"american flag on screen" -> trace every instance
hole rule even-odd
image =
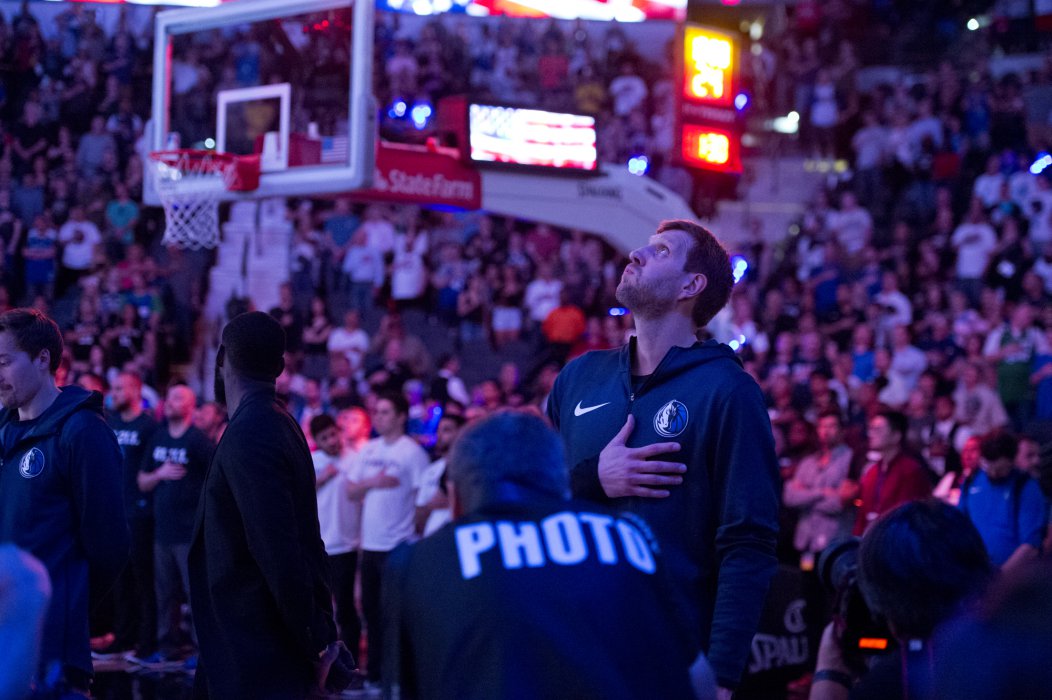
[[[590,116],[500,106],[472,104],[469,111],[469,122],[471,159],[477,161],[508,163],[549,167],[594,170],[597,164],[595,119]]]
[[[324,164],[346,164],[349,159],[349,137],[345,136],[332,136],[321,138],[321,162]]]

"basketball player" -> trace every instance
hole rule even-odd
[[[645,245],[633,251],[617,289],[617,299],[633,313],[637,334],[621,349],[591,352],[570,363],[558,376],[548,404],[548,415],[567,443],[574,495],[640,514],[652,527],[663,550],[679,594],[690,602],[691,622],[719,682],[721,697],[729,698],[744,669],[769,584],[777,566],[775,552],[780,485],[770,424],[761,390],[729,348],[714,341],[697,342],[697,333],[728,301],[734,281],[727,252],[707,229],[689,220],[663,221]]]
[[[74,386],[56,387],[55,377],[64,345],[56,322],[34,309],[15,309],[0,314],[0,401],[5,409],[0,418],[0,543],[11,542],[40,560],[50,574],[53,596],[45,618],[40,656],[38,691],[88,694],[93,671],[88,639],[89,589],[95,596],[108,591],[127,560],[130,539],[124,509],[122,453],[112,430],[104,423],[102,395]]]

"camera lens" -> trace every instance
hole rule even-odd
[[[848,585],[857,567],[857,556],[860,540],[856,538],[848,538],[833,542],[820,555],[816,569],[822,585],[828,590],[834,592],[840,591]]]

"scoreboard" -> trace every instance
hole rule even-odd
[[[731,35],[714,29],[687,22],[679,31],[677,110],[678,159],[684,166],[728,173],[741,173],[741,131],[734,103],[738,86],[738,66],[737,43]]]

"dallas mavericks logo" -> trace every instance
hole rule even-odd
[[[45,459],[42,451],[37,448],[32,448],[22,456],[19,466],[19,472],[23,477],[28,479],[33,478],[41,474],[45,465]]]
[[[663,437],[670,438],[680,435],[686,428],[689,416],[688,411],[684,404],[676,400],[671,400],[659,409],[654,418],[654,430]]]

